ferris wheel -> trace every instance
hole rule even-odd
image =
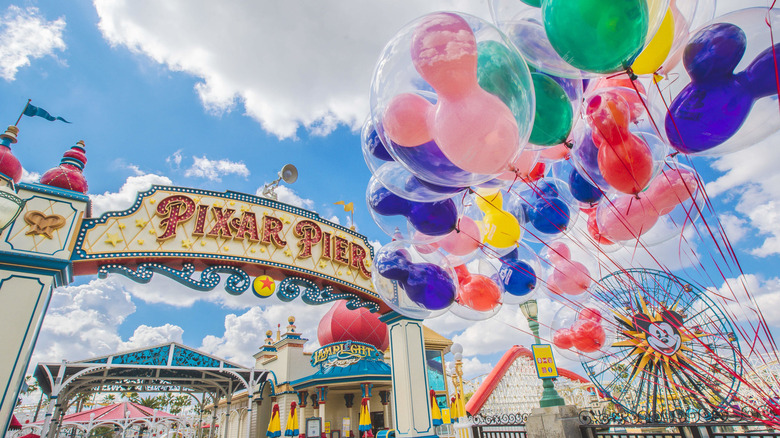
[[[727,406],[739,388],[739,375],[743,372],[739,344],[732,325],[720,307],[700,289],[677,277],[658,271],[639,269],[632,269],[611,274],[601,280],[593,293],[595,298],[607,305],[613,313],[615,340],[603,356],[596,358],[583,358],[583,366],[588,376],[604,395],[626,412],[643,416],[659,416],[695,410],[713,410]]]

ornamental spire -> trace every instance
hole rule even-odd
[[[83,174],[83,170],[87,161],[85,153],[85,144],[82,139],[64,153],[60,165],[47,171],[40,179],[41,184],[76,191],[82,193],[86,193],[88,188],[86,179]]]

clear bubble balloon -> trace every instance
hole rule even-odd
[[[766,19],[774,26],[780,25],[780,11],[763,8],[748,8],[721,16],[693,32],[685,47],[682,62],[650,90],[650,101],[668,105],[669,111],[661,120],[670,144],[678,152],[690,155],[715,156],[736,152],[759,142],[780,129],[776,80],[776,64]],[[774,53],[780,47],[775,45]]]
[[[454,266],[459,282],[458,294],[455,304],[449,309],[453,314],[467,320],[482,320],[490,318],[500,311],[504,294],[501,282],[496,267],[489,263],[481,263],[478,258],[466,264]]]
[[[417,319],[431,318],[445,313],[454,302],[457,295],[457,276],[447,260],[441,253],[435,251],[424,255],[417,251],[416,245],[409,241],[399,240],[383,246],[376,254],[372,274],[372,281],[376,292],[388,306],[400,314]]]
[[[437,185],[463,187],[483,183],[506,171],[527,142],[533,121],[533,88],[530,74],[524,60],[502,33],[485,21],[463,14],[439,12],[421,17],[400,30],[386,46],[381,55],[372,82],[370,100],[372,119],[390,154],[420,179]]]

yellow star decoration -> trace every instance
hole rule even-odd
[[[201,246],[206,246],[207,243],[206,242],[202,240],[201,243],[200,241]]]
[[[110,244],[114,247],[119,243],[123,241],[123,240],[119,235],[119,233],[107,233],[107,238],[104,242]]]
[[[192,199],[194,204],[196,204],[196,205],[200,203],[201,198],[199,197],[193,197]]]
[[[230,201],[229,204],[230,205],[232,206],[235,205],[235,201]]]
[[[266,252],[265,248],[261,247],[260,250],[261,253],[265,253]]]
[[[325,260],[321,260],[319,263],[319,267],[322,269],[326,268],[327,266],[327,262]]]
[[[288,248],[286,250],[285,248],[284,254],[289,257],[293,256],[292,255],[292,251]]]
[[[119,223],[118,225],[119,229],[123,229],[127,226],[123,223]]]
[[[229,247],[228,246],[223,246],[225,247],[223,248],[225,252],[226,250],[226,252],[229,251]]]
[[[156,200],[154,199],[150,199],[150,201],[148,201],[152,204],[155,204],[156,202]]]
[[[256,249],[253,248],[249,251],[254,254],[255,252],[256,254]]]
[[[143,228],[147,225],[148,221],[145,221],[141,219],[136,219],[135,222],[135,226],[139,228]]]
[[[240,207],[240,211],[245,212],[250,210],[250,208],[245,205],[241,205]]]
[[[187,248],[188,249],[192,248],[192,242],[188,239],[184,239],[181,244],[183,248]]]
[[[149,234],[156,235],[156,232],[153,228],[149,230]]]
[[[212,204],[212,207],[220,208],[224,205],[218,201]]]
[[[343,275],[343,271],[339,270],[337,273],[338,276],[342,276]]]
[[[142,239],[138,239],[137,241],[138,245],[142,245],[144,244],[144,240]]]

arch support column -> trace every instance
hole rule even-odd
[[[429,401],[428,385],[422,321],[408,318],[392,311],[380,318],[389,329],[393,391],[392,390],[393,416],[393,426],[399,438],[411,438],[436,436],[432,422]]]

